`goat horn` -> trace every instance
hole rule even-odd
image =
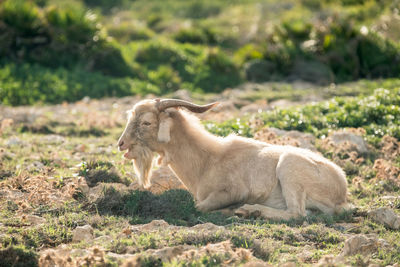
[[[202,113],[206,111],[219,104],[218,102],[210,103],[212,104],[202,105],[198,105],[187,101],[175,99],[162,99],[164,100],[157,101],[157,107],[159,111],[162,111],[168,108],[173,107],[184,107],[193,112],[198,113]]]

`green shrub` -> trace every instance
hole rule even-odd
[[[315,34],[317,38],[317,50],[319,54],[311,54],[318,59],[327,63],[333,71],[338,81],[342,81],[363,78],[394,77],[400,75],[400,46],[388,40],[385,40],[377,34],[370,31],[367,33],[361,33],[359,29],[353,25],[348,19],[342,18],[330,22],[327,27],[315,29]]]
[[[259,117],[266,126],[287,130],[295,130],[312,133],[317,136],[327,135],[329,131],[336,129],[349,127],[354,128],[360,127],[365,129],[368,136],[372,138],[376,137],[379,138],[386,134],[393,136],[400,140],[400,87],[391,91],[383,89],[376,89],[373,95],[367,97],[349,98],[336,98],[332,100],[316,104],[311,104],[296,108],[282,109],[262,113]],[[233,133],[250,137],[254,134],[253,129],[249,126],[247,118],[244,120],[231,120],[219,124],[207,123],[206,128],[213,133],[224,136]]]
[[[167,91],[178,87],[180,83],[184,84],[192,90],[196,89],[200,89],[206,92],[217,92],[229,87],[237,85],[241,82],[241,79],[238,68],[228,56],[218,48],[208,48],[203,46],[188,44],[181,44],[158,40],[152,40],[137,45],[137,49],[134,53],[134,59],[141,67],[144,73],[147,73],[147,79],[161,87],[168,83],[166,79],[169,78],[170,85],[166,87]],[[165,80],[162,82],[158,81]]]
[[[141,27],[134,25],[131,24],[133,23],[121,23],[121,24],[108,27],[108,34],[113,37],[120,42],[125,43],[136,40],[147,40],[152,38],[155,34],[153,31],[145,27]]]
[[[234,55],[234,59],[238,64],[242,66],[245,62],[248,62],[255,59],[262,59],[263,57],[264,49],[261,48],[253,44],[247,44],[237,50]]]
[[[69,70],[64,68],[50,69],[38,65],[26,64],[10,64],[0,64],[0,102],[7,105],[30,105],[38,102],[45,103],[60,103],[64,101],[75,101],[87,96],[94,98],[99,98],[109,96],[123,96],[135,94],[160,93],[159,88],[151,83],[128,78],[115,78],[96,72],[89,72],[82,68],[78,67]]]
[[[202,29],[196,28],[183,28],[185,29],[180,29],[174,36],[173,38],[177,41],[183,43],[187,43],[185,42],[192,43],[196,43],[205,44],[209,42],[208,37],[205,32],[204,33]]]
[[[210,16],[214,16],[220,13],[221,9],[221,3],[220,3],[213,1],[192,1],[183,6],[182,7],[181,11],[180,11],[183,17],[194,18],[196,19],[210,17]]]
[[[120,77],[133,75],[133,68],[127,64],[116,44],[108,42],[104,31],[98,22],[95,14],[90,11],[74,7],[62,8],[52,7],[42,10],[29,1],[20,0],[14,1],[9,0],[0,6],[0,46],[0,55],[11,60],[33,63],[38,63],[44,66],[55,68],[59,67],[74,68],[77,64],[84,65],[89,69],[101,72],[105,74]]]
[[[198,70],[194,73],[196,74],[193,83],[196,88],[200,88],[207,92],[219,92],[229,87],[233,87],[239,84],[242,80],[238,69],[231,59],[227,55],[217,48],[206,50],[199,65],[197,65]]]
[[[160,66],[159,66],[157,70],[151,71],[148,74],[149,80],[154,84],[163,90],[163,94],[164,93],[180,89],[181,81],[181,79],[178,73],[168,66],[162,65]]]

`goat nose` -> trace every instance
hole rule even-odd
[[[124,143],[125,142],[121,140],[119,143],[120,148],[122,146],[123,146]]]

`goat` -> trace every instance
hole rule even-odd
[[[294,147],[273,145],[247,138],[231,135],[224,138],[215,136],[205,130],[197,118],[179,107],[184,107],[193,113],[202,113],[214,107],[216,103],[201,106],[182,100],[167,99],[141,100],[130,110],[127,125],[118,142],[119,151],[128,150],[123,156],[133,160],[139,179],[139,184],[145,188],[149,188],[154,151],[161,155],[161,161],[168,165],[178,178],[194,196],[197,208],[201,211],[226,210],[233,206],[235,214],[245,216],[256,214],[264,218],[289,220],[288,219],[306,215],[306,209],[318,209],[327,214],[332,214],[347,208],[347,182],[343,170],[328,159],[308,150]]]

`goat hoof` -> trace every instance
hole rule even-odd
[[[256,218],[261,216],[261,211],[259,210],[255,210],[250,213],[250,217],[255,217]]]
[[[250,213],[248,210],[241,208],[240,208],[235,211],[235,215],[237,215],[237,216],[246,218],[249,217]]]

